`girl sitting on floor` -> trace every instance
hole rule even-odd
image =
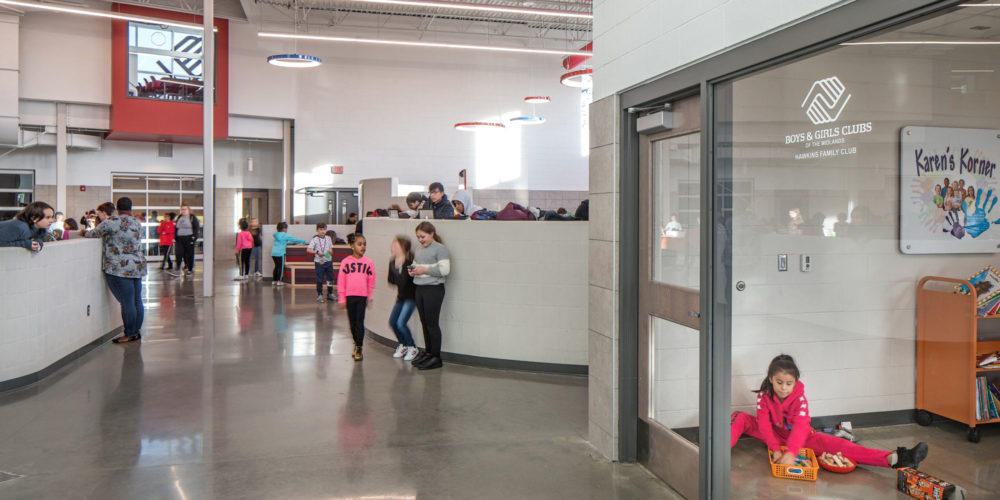
[[[799,379],[799,370],[791,356],[782,354],[772,360],[758,393],[756,405],[757,409],[756,417],[740,411],[733,412],[731,419],[731,447],[735,445],[741,435],[746,434],[766,443],[775,463],[793,465],[802,447],[811,448],[818,457],[824,452],[835,454],[841,452],[843,456],[858,464],[895,468],[908,467],[916,468],[927,455],[928,447],[922,442],[911,448],[900,447],[894,452],[863,447],[844,439],[817,432],[811,428],[807,401],[804,395],[804,385]],[[782,452],[782,445],[787,449]]]

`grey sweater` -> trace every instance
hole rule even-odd
[[[32,241],[37,242],[41,248],[46,230],[29,225],[25,222],[17,219],[12,219],[0,222],[0,247],[21,247],[30,250]]]
[[[450,256],[446,246],[436,242],[432,242],[426,248],[418,244],[414,254],[414,259],[413,264],[416,266],[424,266],[428,267],[428,274],[414,276],[413,281],[415,285],[420,286],[444,284],[450,271]]]

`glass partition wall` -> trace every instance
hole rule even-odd
[[[919,319],[931,302],[918,302],[918,282],[927,275],[962,280],[998,261],[1000,211],[993,211],[1000,189],[1000,75],[1000,8],[965,8],[840,45],[818,54],[714,86],[716,191],[733,210],[716,214],[716,254],[728,256],[732,274],[721,290],[732,294],[732,409],[754,415],[761,404],[757,397],[772,357],[790,354],[801,371],[802,409],[818,428],[857,418],[874,425],[912,422],[914,408],[933,409],[931,393],[921,394],[928,359],[950,350],[965,349],[950,369],[938,367],[933,377],[948,377],[958,400],[974,402],[975,376],[997,382],[996,374],[973,374],[974,354],[1000,343],[967,326],[976,322],[969,308],[948,310],[950,328],[930,341],[918,337]],[[806,482],[775,479],[766,474],[762,443],[746,436],[732,451],[732,498],[760,498],[799,494],[834,497],[852,496],[850,487],[831,481]],[[888,449],[916,444],[920,433],[888,432],[875,441],[861,430],[861,444]],[[855,496],[893,495],[895,473],[889,469],[868,469],[885,481]],[[970,413],[963,410],[946,416],[967,426]]]
[[[142,240],[147,256],[158,255],[159,237],[157,231],[160,222],[170,213],[178,216],[182,205],[189,206],[192,214],[203,222],[203,188],[202,175],[138,174],[112,173],[112,199],[116,201],[119,197],[126,196],[132,200],[134,214],[142,219],[145,233]],[[195,248],[196,258],[201,258],[201,241],[200,236]]]

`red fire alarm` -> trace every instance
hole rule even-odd
[[[86,191],[86,187],[85,185],[81,185],[79,188],[81,192],[85,192]]]
[[[331,170],[333,174],[343,174],[344,167],[342,166],[332,166]]]

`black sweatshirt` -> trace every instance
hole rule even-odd
[[[403,265],[402,269],[397,269],[395,265],[395,259],[391,259],[389,264],[388,283],[393,284],[397,286],[397,301],[415,300],[415,286],[413,283],[413,279],[409,274],[407,267],[412,264],[412,260],[406,260]]]

